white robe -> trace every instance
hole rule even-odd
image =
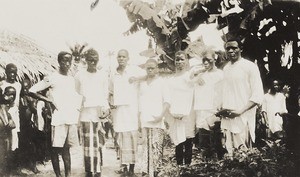
[[[223,73],[221,70],[217,69],[209,72],[205,72],[192,80],[195,82],[194,104],[194,108],[196,112],[196,127],[199,128],[203,128],[207,130],[211,129],[209,127],[214,125],[214,122],[218,121],[220,119],[213,115],[217,112],[217,110],[221,104],[221,85],[223,78]],[[202,79],[204,81],[204,85],[199,85],[197,82],[198,79]]]
[[[170,125],[170,131],[169,129],[170,136],[174,144],[177,145],[182,142],[186,141],[186,138],[191,138],[195,137],[195,113],[193,109],[193,96],[194,92],[193,83],[189,80],[190,72],[185,72],[184,74],[171,76],[167,81],[169,86],[171,100],[170,103],[170,114],[167,119],[167,120]],[[180,115],[184,116],[182,120],[174,119],[173,115]]]
[[[230,62],[223,68],[224,74],[223,88],[222,95],[222,106],[224,109],[239,110],[243,108],[249,101],[259,104],[261,104],[263,97],[263,88],[261,79],[259,71],[257,65],[250,61],[246,60],[242,58],[233,64]],[[238,117],[231,119],[221,119],[221,128],[237,134],[244,132],[245,129],[249,129],[250,136],[253,142],[255,141],[256,106],[252,108]]]
[[[170,92],[164,79],[159,77],[159,78],[154,79],[151,83],[148,84],[146,80],[140,83],[139,97],[139,108],[141,124],[142,127],[153,128],[160,128],[164,129],[165,127],[163,118],[161,121],[153,123],[154,119],[155,121],[154,117],[156,117],[160,116],[163,110],[163,104],[166,103],[170,103]]]
[[[276,93],[274,96],[268,93],[266,94],[265,94],[262,106],[262,111],[264,111],[267,113],[269,128],[271,131],[273,133],[277,131],[282,131],[282,127],[283,121],[281,116],[277,115],[274,114],[279,113],[287,113],[286,104],[286,97],[281,93]]]
[[[127,65],[122,74],[118,73],[116,69],[112,71],[111,75],[110,86],[110,90],[113,94],[113,105],[118,106],[114,112],[113,116],[113,120],[114,130],[117,132],[122,132],[133,131],[138,130],[138,82],[129,83],[129,79],[132,77],[136,77],[145,76],[146,74],[144,70],[136,66]]]

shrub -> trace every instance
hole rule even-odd
[[[240,149],[235,151],[233,157],[226,156],[221,160],[214,158],[207,159],[202,157],[200,152],[196,149],[193,156],[193,160],[192,164],[188,167],[183,167],[179,168],[176,164],[174,148],[166,150],[166,155],[163,161],[164,167],[160,173],[159,172],[159,177],[234,177],[232,176],[241,177],[294,177],[294,164],[291,159],[291,153],[286,149],[285,144],[282,144],[281,141],[266,141],[266,146],[260,149],[256,148],[245,150]]]

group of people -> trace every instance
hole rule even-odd
[[[273,96],[267,96],[267,100],[264,99],[264,92],[259,70],[256,64],[241,57],[242,47],[239,39],[228,40],[224,45],[228,62],[222,71],[215,66],[215,55],[213,51],[208,50],[203,53],[201,64],[193,66],[189,65],[189,58],[185,51],[177,51],[174,58],[175,66],[175,73],[163,77],[159,75],[158,61],[154,59],[147,60],[143,69],[137,66],[129,65],[129,52],[124,49],[120,50],[117,55],[118,66],[109,72],[98,68],[99,56],[98,52],[92,48],[87,50],[83,56],[88,66],[72,75],[69,74],[72,66],[72,55],[67,52],[60,52],[58,56],[59,70],[28,88],[28,95],[47,104],[51,114],[51,146],[50,155],[54,171],[57,177],[62,176],[59,164],[59,154],[61,153],[64,164],[65,176],[71,176],[71,162],[70,147],[81,144],[83,149],[86,177],[101,176],[103,160],[104,131],[103,122],[111,114],[113,127],[115,133],[120,167],[116,172],[125,176],[135,176],[134,170],[137,158],[137,149],[138,143],[143,144],[142,169],[143,175],[157,176],[162,166],[164,136],[167,132],[175,146],[175,153],[176,161],[179,166],[186,166],[191,165],[194,140],[197,133],[198,142],[197,146],[203,150],[211,147],[211,137],[214,127],[218,126],[223,133],[225,140],[224,146],[228,154],[232,155],[235,149],[242,148],[251,148],[255,140],[256,108],[264,102],[264,116],[273,134],[280,129],[280,125],[271,123],[271,118],[281,116],[287,109],[275,111],[273,106],[268,106],[267,102]],[[20,119],[18,107],[21,86],[16,80],[16,67],[11,64],[6,66],[6,71],[13,70],[13,72],[6,72],[6,80],[2,83],[1,87],[4,92],[1,96],[1,105],[9,105],[9,111],[0,110],[4,113],[10,113],[7,118],[1,115],[3,126],[0,124],[0,131],[9,132],[0,134],[1,138],[0,146],[7,147],[0,150],[14,151],[13,143],[17,146]],[[9,99],[3,99],[8,94],[12,94],[15,104],[8,104]],[[5,162],[6,158],[1,151],[1,163]],[[44,110],[44,118],[48,115]],[[280,94],[278,99],[283,99]],[[6,171],[1,167],[2,172]],[[23,82],[23,87],[27,86]],[[46,89],[48,93],[43,93]]]

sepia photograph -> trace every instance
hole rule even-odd
[[[300,177],[300,0],[0,0],[0,177],[235,177]]]

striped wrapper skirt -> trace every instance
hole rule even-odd
[[[102,124],[98,122],[81,122],[82,132],[82,139],[84,151],[84,157],[85,171],[88,172],[98,173],[101,172],[101,168],[103,163],[102,149],[104,136],[103,131],[102,133],[99,127]]]
[[[129,131],[127,132],[121,132],[120,131],[119,136],[120,156],[121,164],[135,164],[136,160],[137,144],[138,135],[138,131]]]
[[[159,128],[143,128],[146,132],[146,142],[144,142],[143,147],[143,154],[142,171],[148,173],[149,177],[153,177],[154,171],[159,172],[161,167],[162,167],[163,149],[164,134],[164,130]]]

